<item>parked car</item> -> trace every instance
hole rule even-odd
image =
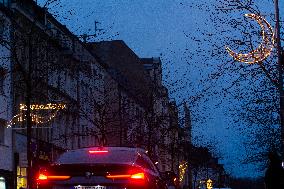
[[[37,187],[40,189],[166,189],[166,184],[162,179],[157,169],[144,150],[138,148],[118,147],[93,147],[91,148],[86,148],[68,151],[64,153],[51,165],[45,168],[41,168],[37,176]]]

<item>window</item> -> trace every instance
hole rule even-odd
[[[2,18],[0,18],[0,35],[4,35],[3,34],[5,30],[5,20]]]
[[[61,85],[61,73],[62,72],[58,71],[57,80],[57,88],[60,90],[62,86]]]
[[[10,4],[10,0],[0,0],[0,4],[4,4],[2,5],[7,6]]]
[[[6,122],[4,120],[0,119],[0,144],[4,144],[4,141],[5,137],[4,139],[5,133],[4,134],[5,131],[5,127],[6,123],[5,125]]]
[[[4,88],[4,81],[6,73],[6,70],[2,67],[0,67],[0,96],[2,94],[3,95],[5,91]]]
[[[0,94],[2,94],[3,96],[4,92],[4,76],[3,78],[0,74]]]
[[[27,172],[26,168],[24,167],[17,166],[17,188],[26,188],[27,186],[27,176],[26,172]]]
[[[46,26],[48,29],[52,29],[53,27],[52,23],[49,21],[46,22]]]

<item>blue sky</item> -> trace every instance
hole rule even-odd
[[[152,57],[161,56],[163,61],[164,76],[165,84],[171,87],[171,83],[178,81],[176,85],[170,88],[171,98],[175,99],[178,103],[190,96],[197,94],[202,86],[197,82],[218,67],[214,66],[207,67],[202,56],[196,56],[190,57],[185,49],[198,50],[194,43],[190,38],[186,36],[187,34],[203,40],[206,39],[202,32],[207,32],[214,31],[213,24],[210,20],[210,9],[217,4],[218,0],[202,0],[198,1],[186,0],[103,0],[61,0],[60,3],[52,5],[48,8],[57,16],[57,18],[73,32],[78,35],[85,34],[94,34],[94,27],[95,21],[99,21],[98,28],[103,29],[95,40],[106,40],[117,39],[124,40],[129,47],[140,57]],[[193,122],[193,134],[196,143],[210,143],[213,148],[228,172],[235,176],[260,176],[264,173],[255,170],[255,165],[245,165],[241,163],[242,158],[245,154],[245,147],[242,143],[245,139],[232,124],[232,119],[226,115],[229,104],[224,101],[223,104],[216,109],[214,105],[218,100],[211,99],[202,105],[204,114],[207,118],[205,123]],[[264,0],[262,1],[256,1],[258,7],[264,15],[268,17],[268,21],[272,21],[270,16],[274,9],[273,0]],[[242,13],[236,11],[234,15],[239,18],[242,18]],[[207,49],[213,48],[207,43],[201,47]],[[213,83],[221,87],[227,84],[225,80],[223,83]],[[220,40],[223,47],[228,42]],[[183,88],[174,93],[173,90],[179,87]],[[280,7],[280,11],[284,12],[283,3]],[[196,110],[200,107],[190,107]],[[215,60],[208,60],[212,64]],[[226,128],[230,125],[229,129]]]

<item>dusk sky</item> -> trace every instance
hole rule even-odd
[[[53,13],[60,22],[66,25],[71,31],[77,35],[87,34],[91,35],[95,34],[95,22],[99,22],[98,29],[104,29],[97,32],[97,37],[91,40],[99,41],[102,40],[122,40],[140,57],[161,57],[163,62],[164,82],[169,89],[170,97],[179,104],[184,100],[189,102],[192,96],[197,95],[201,89],[206,87],[198,81],[205,79],[209,73],[218,69],[218,60],[213,59],[209,60],[205,60],[205,55],[199,54],[190,55],[189,52],[198,52],[199,48],[195,42],[199,40],[206,40],[208,36],[201,33],[216,33],[218,31],[210,20],[210,15],[214,12],[213,6],[219,4],[223,0],[201,0],[197,1],[189,0],[81,0],[62,0],[49,6],[49,11]],[[220,106],[216,107],[216,103],[219,103],[218,96],[207,100],[190,107],[193,112],[193,135],[195,144],[210,144],[210,148],[214,149],[214,153],[224,165],[227,172],[235,176],[247,176],[251,177],[260,176],[264,173],[256,171],[256,166],[252,164],[242,164],[243,158],[245,154],[245,148],[243,141],[247,136],[240,134],[238,129],[235,129],[233,119],[225,114],[230,105],[229,101],[223,100]],[[271,15],[274,11],[274,5],[272,0],[261,0],[255,5],[266,18],[270,22],[272,22]],[[205,83],[204,85],[214,85],[221,88],[227,85],[226,79],[219,82]],[[222,38],[218,42],[223,48],[228,42],[223,37],[217,36],[215,40]],[[207,40],[202,47],[205,51],[213,48]],[[243,12],[237,11],[233,14],[238,19],[243,19]],[[205,121],[194,121],[200,115],[206,117]],[[280,5],[280,10],[282,17],[284,12],[284,2]],[[227,55],[224,59],[231,60],[231,57]],[[232,35],[228,31],[225,36]],[[45,2],[45,0],[40,0],[39,3]],[[193,37],[198,40],[193,40]],[[202,111],[202,113],[195,113]]]

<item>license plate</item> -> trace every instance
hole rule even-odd
[[[106,189],[106,186],[99,186],[101,185],[93,186],[85,186],[77,185],[79,186],[74,186],[74,189]]]

